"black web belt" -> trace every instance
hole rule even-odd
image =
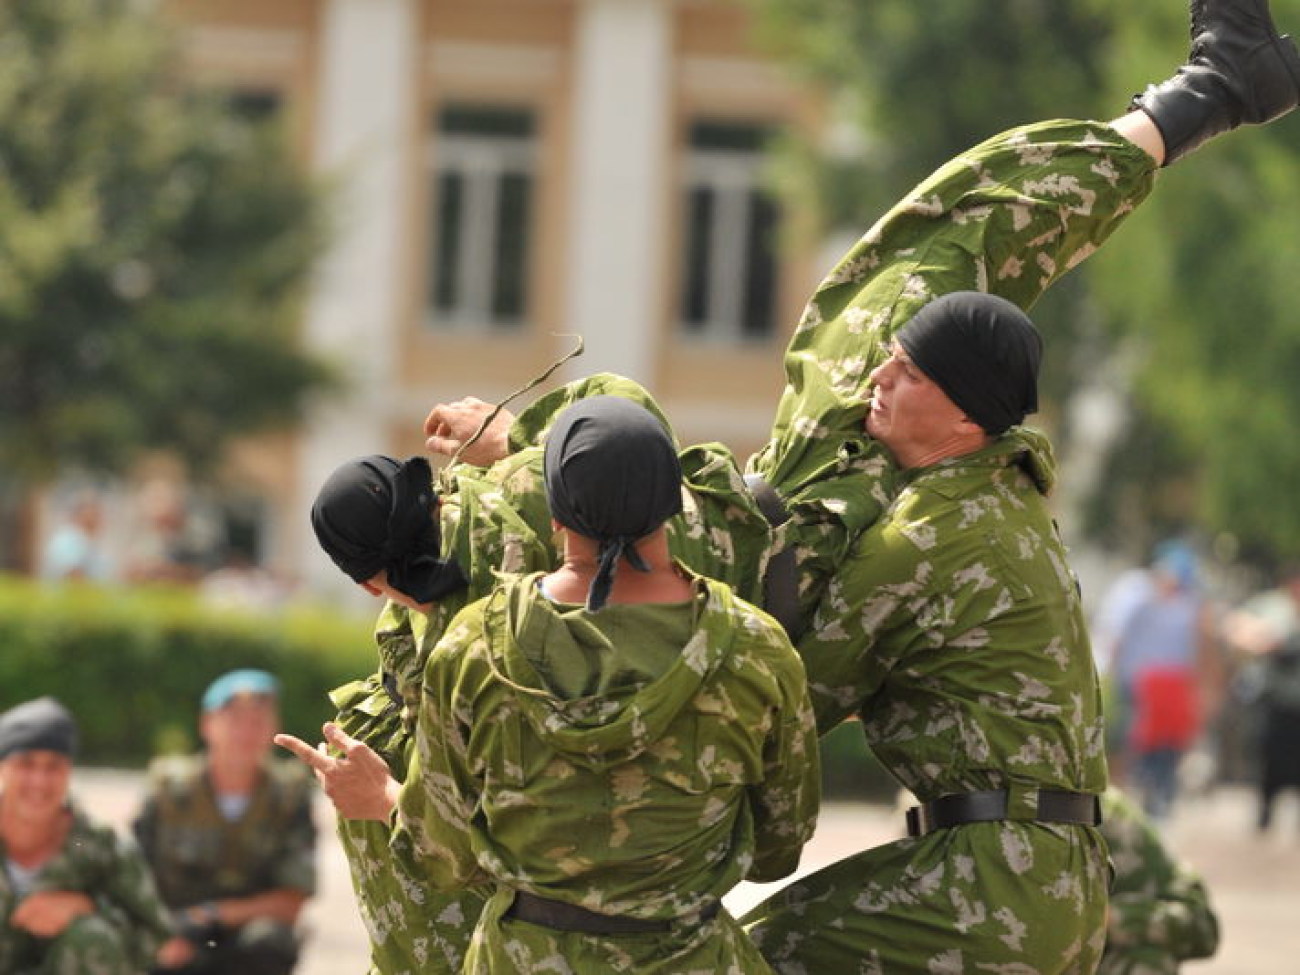
[[[763,581],[763,608],[781,624],[792,641],[797,641],[802,634],[801,616],[798,600],[798,584],[795,551],[791,545],[769,557]],[[775,528],[787,522],[791,516],[784,502],[776,491],[758,473],[746,473],[744,480],[760,510],[771,526]]]
[[[1037,791],[1037,810],[1035,814],[1022,816],[1009,813],[1009,790],[990,790],[948,795],[908,809],[906,815],[908,836],[913,837],[923,836],[933,831],[969,823],[1008,820],[1044,822],[1099,826],[1101,822],[1100,799],[1094,794],[1040,787]]]
[[[505,917],[543,926],[559,931],[590,934],[624,934],[669,932],[676,921],[689,920],[702,924],[715,918],[720,910],[720,902],[714,900],[698,912],[685,918],[654,920],[598,913],[570,903],[545,898],[523,891],[517,891],[513,903],[504,913]]]

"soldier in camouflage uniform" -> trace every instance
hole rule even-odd
[[[171,933],[170,923],[145,862],[134,845],[119,838],[111,827],[92,822],[67,796],[77,730],[70,714],[53,699],[43,698],[13,707],[0,718],[0,971],[10,975],[138,975],[147,968],[156,950]]]
[[[1102,796],[1103,823],[1100,830],[1107,841],[1114,870],[1110,893],[1106,946],[1097,975],[1176,975],[1182,961],[1214,956],[1219,942],[1219,924],[1202,877],[1168,851],[1152,823],[1134,802],[1112,786]]]
[[[321,488],[312,514],[319,541],[342,571],[373,592],[390,597],[375,629],[381,668],[373,677],[338,688],[331,696],[340,711],[328,736],[355,756],[366,746],[401,780],[409,762],[410,734],[427,653],[457,611],[491,591],[499,574],[549,569],[559,561],[551,540],[550,516],[540,484],[541,448],[536,446],[558,411],[575,400],[601,394],[619,395],[643,404],[662,418],[643,387],[621,377],[599,374],[551,393],[522,413],[514,426],[520,450],[486,469],[453,463],[433,480],[427,462],[417,457],[402,463],[379,455],[344,463]],[[358,903],[371,940],[373,970],[391,975],[417,971],[458,971],[483,899],[476,890],[435,891],[425,882],[405,835],[391,835],[386,823],[349,814],[350,807],[340,805],[339,831],[349,862]],[[732,455],[717,444],[705,444],[681,452],[683,510],[668,526],[673,554],[694,567],[728,580],[737,590],[756,597],[769,540],[768,523],[744,490]],[[423,584],[403,563],[437,552],[440,558],[423,563],[439,580]],[[288,735],[281,742],[312,763],[312,749]],[[403,528],[389,522],[395,512],[405,512]],[[410,547],[391,542],[400,533]],[[436,506],[436,522],[426,516]]]
[[[663,522],[681,507],[680,469],[669,437],[653,415],[619,397],[592,397],[562,412],[546,443],[545,481],[553,517],[565,528],[566,560],[558,570],[512,578],[457,616],[429,659],[417,734],[417,762],[400,795],[400,813],[439,888],[488,883],[493,891],[470,948],[466,971],[757,972],[767,968],[718,901],[740,879],[774,880],[792,871],[813,828],[818,795],[817,744],[802,667],[779,626],[720,583],[695,575],[671,559]]]
[[[263,670],[235,670],[216,679],[203,694],[201,729],[206,748],[201,755],[158,758],[150,767],[148,793],[132,826],[180,933],[158,956],[159,971],[189,975],[286,975],[294,968],[300,948],[295,925],[304,903],[315,892],[315,828],[312,820],[310,779],[296,763],[275,760],[268,754],[278,723],[278,682]]]
[[[837,469],[885,456],[890,474],[860,479],[858,497],[878,486],[878,510],[839,499],[858,522],[835,534],[849,544],[816,579],[817,612],[800,646],[823,730],[856,713],[875,754],[923,803],[909,818],[909,838],[853,856],[787,887],[744,919],[767,959],[782,972],[952,973],[985,969],[1038,975],[1092,971],[1104,943],[1105,846],[1090,823],[1105,777],[1099,692],[1074,582],[1046,502],[1056,471],[1047,441],[1018,424],[1033,407],[1039,342],[1030,322],[1016,318],[1055,278],[1087,257],[1147,194],[1156,171],[1226,129],[1283,115],[1300,101],[1300,54],[1274,30],[1263,0],[1208,0],[1193,5],[1193,58],[1173,79],[1140,95],[1133,112],[1111,123],[1056,122],[1024,127],[984,143],[944,167],[883,219],[832,273],[810,304],[786,361],[791,381],[773,440],[756,465],[783,491],[810,469],[831,475],[811,488],[835,490]],[[864,417],[871,440],[864,444],[850,434]],[[795,531],[816,520],[801,515],[795,493]]]

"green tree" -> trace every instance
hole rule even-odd
[[[1295,192],[1300,123],[1290,120],[1265,130],[1222,140],[1200,151],[1194,161],[1162,173],[1157,193],[1099,255],[1055,287],[1034,312],[1050,336],[1043,383],[1050,403],[1066,404],[1091,372],[1114,360],[1134,361],[1127,375],[1133,416],[1087,506],[1091,531],[1140,550],[1153,538],[1191,526],[1236,537],[1250,550],[1300,554],[1300,507],[1290,503],[1289,485],[1300,482],[1300,451],[1290,433],[1300,421],[1300,326],[1288,300],[1300,262],[1300,195]],[[846,226],[860,232],[917,179],[954,152],[1012,124],[1057,116],[1114,118],[1144,83],[1166,78],[1187,54],[1186,4],[1135,4],[1121,0],[750,0],[761,12],[762,37],[823,87],[857,135],[825,146],[787,145],[777,171],[786,191],[820,216],[822,228]],[[1068,411],[1049,406],[1045,416],[1064,455],[1072,448]],[[1272,0],[1276,21],[1300,27],[1300,0]]]
[[[230,438],[294,420],[310,394],[331,385],[330,372],[300,351],[294,332],[308,275],[324,239],[320,190],[302,174],[276,124],[255,124],[231,112],[218,94],[189,91],[179,77],[168,32],[149,6],[125,0],[9,0],[0,6],[0,469],[12,482],[33,483],[70,467],[94,471],[120,471],[145,449],[172,450],[199,471],[216,461]]]

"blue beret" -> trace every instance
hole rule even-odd
[[[274,676],[265,671],[254,669],[239,669],[227,673],[217,678],[206,690],[202,698],[202,710],[206,712],[222,708],[235,697],[241,694],[265,695],[275,697],[279,691],[279,682]]]

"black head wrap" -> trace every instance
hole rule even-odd
[[[77,747],[77,725],[70,712],[54,698],[46,696],[17,705],[0,715],[0,760],[12,754],[39,750],[55,752],[72,758]]]
[[[624,557],[639,571],[650,571],[634,545],[681,510],[681,469],[673,440],[661,422],[643,407],[622,397],[605,395],[583,399],[561,412],[548,437],[544,457],[545,482],[551,514],[561,525],[600,543],[599,567],[588,594],[587,609],[599,610],[607,601],[618,561]]]
[[[917,367],[942,388],[952,402],[991,435],[1000,434],[1037,410],[1037,378],[1043,342],[1031,320],[1019,307],[998,296],[980,292],[955,292],[931,301],[897,332],[896,339]]]
[[[311,522],[320,545],[339,568],[357,583],[365,583],[384,569],[390,585],[421,603],[433,602],[467,585],[467,580],[455,560],[440,560],[440,535],[435,509],[436,498],[429,461],[416,456],[404,462],[382,455],[372,455],[347,462],[332,473],[318,493],[311,510]]]

